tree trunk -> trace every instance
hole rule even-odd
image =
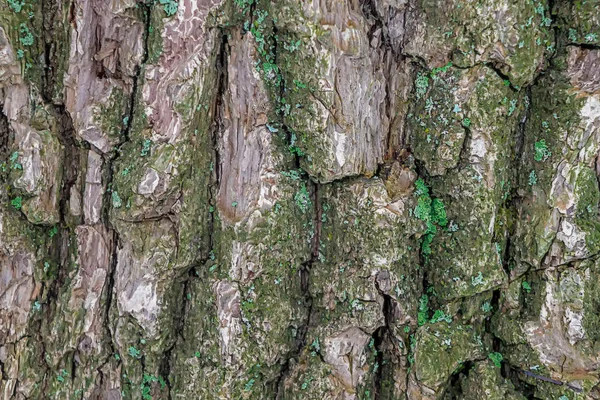
[[[600,0],[1,0],[0,15],[0,399],[14,399],[600,399]]]

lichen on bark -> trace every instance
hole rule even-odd
[[[322,0],[1,0],[0,15],[0,398],[4,399],[543,399],[595,399],[600,397],[600,258],[600,3],[596,0]]]

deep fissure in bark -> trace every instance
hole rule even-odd
[[[106,359],[98,368],[102,379],[104,375],[101,370],[117,352],[111,325],[111,309],[114,305],[115,276],[118,262],[118,254],[122,244],[119,233],[110,220],[112,188],[114,173],[114,166],[121,154],[123,146],[131,140],[129,136],[135,116],[135,107],[140,88],[140,78],[149,53],[148,42],[152,4],[143,3],[137,3],[142,8],[144,29],[142,37],[143,43],[143,53],[141,63],[135,66],[131,87],[123,119],[124,125],[121,129],[120,140],[116,150],[106,154],[102,154],[102,184],[104,191],[102,203],[101,222],[105,227],[109,236],[112,240],[110,263],[103,292],[106,299],[103,316],[104,320],[103,326],[105,333],[106,343],[111,353],[106,355]],[[143,376],[145,369],[145,360],[143,355],[140,359]],[[121,365],[122,361],[118,357],[116,365]],[[123,381],[123,387],[128,384]]]
[[[183,281],[180,302],[180,307],[176,310],[177,314],[174,318],[175,324],[175,340],[162,357],[160,368],[160,374],[165,381],[168,389],[168,398],[172,398],[171,370],[173,359],[173,352],[179,341],[185,341],[184,330],[186,322],[187,312],[191,306],[188,296],[190,289],[191,282],[198,277],[197,268],[206,268],[215,245],[214,241],[215,219],[215,212],[217,205],[217,198],[220,181],[220,161],[218,141],[220,133],[224,132],[223,119],[222,115],[228,79],[228,58],[230,51],[227,32],[219,27],[220,41],[218,48],[218,52],[215,62],[215,67],[218,72],[216,91],[212,108],[213,115],[210,127],[211,146],[210,150],[212,167],[208,192],[208,203],[210,208],[207,215],[208,227],[208,238],[207,243],[208,249],[201,249],[206,253],[200,254],[199,260],[193,263],[182,275]]]
[[[283,363],[279,374],[274,382],[277,400],[284,396],[284,388],[285,380],[291,373],[293,367],[292,363],[298,360],[307,344],[306,339],[313,317],[313,300],[310,290],[310,271],[319,260],[323,209],[321,202],[321,184],[317,181],[312,179],[307,172],[301,169],[301,156],[295,151],[294,156],[294,167],[298,170],[303,171],[303,180],[311,196],[311,202],[314,206],[312,214],[313,218],[314,234],[311,241],[311,252],[308,261],[302,264],[298,271],[298,276],[306,310],[306,319],[296,330],[296,334],[294,347]],[[281,124],[282,130],[285,134],[287,141],[291,143],[293,135],[292,131],[286,123],[284,112],[278,108],[275,113]],[[277,26],[273,23],[273,33],[272,48],[274,64],[278,64],[278,47]],[[280,74],[279,87],[276,92],[280,99],[285,98],[286,84],[284,77]]]
[[[386,376],[394,374],[390,369],[394,367],[389,361],[393,358],[400,359],[396,353],[396,346],[394,338],[394,334],[392,327],[395,322],[395,305],[394,301],[390,295],[385,293],[379,286],[379,282],[376,278],[375,282],[377,291],[383,299],[382,311],[385,323],[374,332],[372,336],[376,353],[376,370],[373,377],[374,399],[382,399],[385,394],[383,387]],[[386,271],[381,271],[377,274],[384,274],[388,275],[385,279],[389,279],[389,273]]]
[[[304,305],[306,308],[306,319],[297,329],[295,344],[293,349],[283,364],[280,373],[275,382],[275,386],[278,400],[283,399],[285,379],[291,374],[293,366],[293,362],[296,362],[301,355],[307,344],[306,338],[314,317],[313,302],[314,301],[310,290],[310,272],[314,265],[319,262],[322,220],[323,210],[320,195],[320,184],[309,179],[305,180],[311,187],[312,204],[314,204],[314,216],[313,223],[315,227],[315,233],[312,239],[310,259],[305,263],[301,265],[298,272],[300,281],[300,285],[304,300]]]
[[[470,373],[475,367],[475,360],[470,360],[465,362],[460,366],[458,370],[453,372],[449,378],[444,392],[443,398],[446,400],[460,399],[463,395],[461,381],[468,377]]]
[[[75,185],[80,172],[80,146],[75,137],[75,131],[72,118],[62,103],[62,99],[56,99],[54,93],[58,80],[63,77],[59,74],[61,59],[64,55],[60,50],[64,44],[57,40],[60,36],[56,31],[60,14],[60,7],[56,2],[42,1],[41,5],[43,18],[42,25],[42,30],[44,38],[43,49],[44,75],[41,81],[40,94],[42,101],[56,123],[57,138],[62,148],[62,160],[61,181],[52,183],[60,186],[58,202],[59,219],[55,227],[57,232],[50,236],[49,258],[57,264],[57,273],[55,278],[51,280],[49,285],[43,280],[42,289],[46,294],[47,303],[44,308],[42,320],[33,323],[39,327],[35,331],[39,341],[42,345],[42,358],[46,364],[45,341],[51,336],[45,328],[51,324],[57,313],[57,302],[60,290],[67,279],[72,252],[71,243],[75,236],[74,228],[68,220],[70,215],[69,206],[71,191]],[[64,368],[70,371],[70,379],[74,379],[77,374],[77,366],[76,357],[78,350],[65,353],[66,364]],[[47,385],[46,379],[43,384]]]
[[[9,138],[10,134],[8,118],[3,112],[4,104],[0,104],[0,162],[6,163],[8,158],[9,142],[10,142]],[[5,191],[0,191],[0,200],[5,202],[4,198],[6,194]]]

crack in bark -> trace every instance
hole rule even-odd
[[[43,364],[44,376],[41,383],[42,387],[46,388],[48,384],[47,373],[51,368],[47,361],[46,341],[48,337],[46,327],[52,324],[57,312],[57,302],[60,290],[67,278],[67,267],[71,262],[70,257],[71,253],[70,242],[74,234],[74,229],[68,218],[70,217],[69,206],[71,191],[75,185],[80,171],[80,146],[75,138],[75,131],[72,118],[62,103],[53,97],[53,92],[59,79],[60,51],[55,50],[63,45],[57,39],[55,30],[58,23],[56,19],[60,17],[60,8],[54,2],[42,1],[41,6],[43,19],[42,24],[44,43],[44,75],[41,81],[40,94],[43,104],[50,110],[50,114],[56,122],[57,133],[56,137],[62,148],[61,181],[53,183],[60,186],[58,204],[59,219],[56,225],[57,231],[50,239],[51,243],[48,253],[49,259],[54,260],[57,266],[57,276],[47,285],[46,281],[41,282],[41,293],[47,299],[42,316],[32,321],[28,329],[34,333],[36,341],[40,342],[41,350],[40,358]],[[66,351],[63,357],[70,361],[70,377],[71,381],[76,375],[77,362],[76,351]],[[4,146],[0,145],[0,150],[7,150],[9,137],[8,121],[6,116],[2,113],[2,120],[0,128],[8,134],[1,134]],[[17,393],[18,379],[13,393]]]
[[[285,379],[292,373],[293,369],[292,360],[297,360],[302,354],[307,345],[306,338],[314,316],[314,311],[313,304],[314,300],[310,291],[310,272],[313,267],[319,260],[321,236],[322,218],[323,211],[320,196],[321,185],[307,178],[307,182],[312,186],[311,190],[312,202],[314,205],[314,216],[313,223],[315,226],[315,233],[312,240],[310,259],[302,265],[298,272],[300,281],[301,290],[303,294],[307,317],[300,327],[297,328],[295,347],[284,363],[278,376],[275,381],[276,395],[276,399],[284,399],[284,391]]]
[[[304,294],[304,302],[307,309],[307,318],[297,330],[295,345],[295,347],[282,366],[280,373],[275,381],[276,395],[276,399],[284,399],[284,393],[285,379],[291,375],[294,365],[292,365],[292,360],[297,362],[307,344],[306,339],[311,322],[314,316],[313,305],[313,299],[310,293],[309,284],[311,263],[308,263],[302,267],[299,272],[302,290]]]
[[[548,377],[515,367],[511,366],[510,368],[517,373],[521,373],[528,377],[532,378],[559,386],[564,386],[576,393],[582,393],[583,389],[570,383]]]
[[[132,89],[128,99],[127,108],[124,126],[121,131],[121,140],[117,151],[107,156],[103,155],[104,160],[103,167],[104,171],[103,175],[103,185],[106,189],[104,193],[102,217],[102,223],[112,235],[113,245],[111,260],[111,267],[108,272],[106,314],[106,326],[109,331],[110,310],[112,303],[112,294],[115,282],[114,275],[116,271],[120,238],[117,230],[113,227],[109,216],[111,201],[111,190],[114,172],[113,166],[121,153],[122,146],[129,142],[129,135],[135,115],[134,111],[136,98],[139,90],[138,86],[143,66],[147,62],[148,56],[148,40],[150,25],[150,20],[151,6],[141,3],[140,6],[144,8],[144,32],[143,37],[144,49],[141,64],[136,66],[134,75],[132,78]],[[113,337],[111,333],[111,345],[114,351]]]
[[[8,150],[9,150],[10,134],[9,124],[7,116],[4,113],[4,104],[0,104],[0,165],[6,165],[9,157]],[[4,203],[8,201],[8,194],[6,190],[2,190],[0,193],[0,201]],[[0,177],[2,177],[2,181],[5,181],[8,174],[8,172],[0,169]]]
[[[293,369],[292,360],[299,358],[307,344],[306,339],[313,316],[314,311],[313,304],[313,298],[310,292],[310,272],[312,268],[319,260],[321,240],[322,217],[323,211],[320,193],[322,185],[317,181],[311,179],[308,173],[305,171],[307,178],[304,179],[304,184],[310,188],[311,201],[314,206],[313,211],[313,219],[314,233],[311,243],[311,250],[309,260],[300,266],[299,271],[300,286],[304,299],[304,304],[306,308],[306,319],[297,329],[295,347],[284,363],[278,376],[275,380],[274,385],[276,392],[276,398],[281,400],[284,396],[284,391],[285,379],[291,374]],[[287,139],[291,142],[292,132],[286,123],[284,113],[277,109],[277,114],[280,119],[282,128],[286,135]],[[280,98],[284,98],[286,87],[286,82],[282,75],[280,82],[279,91]],[[274,63],[277,64],[278,58],[278,40],[275,38],[273,48],[274,58]],[[303,171],[300,165],[301,156],[296,153],[294,155],[294,162],[296,169]],[[277,27],[273,23],[273,31],[274,37],[277,38]]]
[[[212,112],[211,137],[211,163],[212,167],[208,195],[208,203],[210,208],[208,212],[208,249],[204,249],[207,254],[201,254],[200,259],[192,264],[186,271],[183,283],[181,305],[175,318],[175,330],[177,339],[165,353],[162,360],[161,375],[165,380],[168,390],[168,399],[172,398],[171,370],[173,359],[173,352],[179,340],[184,341],[184,331],[187,312],[190,308],[188,296],[191,281],[196,278],[196,268],[204,266],[209,262],[214,246],[215,215],[213,210],[217,208],[217,198],[220,182],[220,158],[218,142],[220,132],[224,131],[222,116],[224,97],[227,89],[228,73],[228,56],[230,52],[227,33],[220,28],[221,38],[215,68],[219,72]]]
[[[440,397],[449,396],[453,399],[460,399],[463,395],[461,382],[461,378],[463,379],[469,376],[469,374],[475,367],[475,363],[483,360],[470,360],[463,363],[461,367],[458,370],[451,374],[444,389],[444,394]]]
[[[394,334],[392,327],[395,320],[394,301],[392,297],[381,289],[377,278],[375,281],[376,288],[379,294],[383,299],[382,311],[384,318],[384,325],[380,327],[373,333],[372,337],[375,341],[374,345],[376,352],[376,364],[379,368],[375,372],[373,384],[374,396],[374,400],[384,398],[383,387],[384,376],[387,372],[386,364],[386,352],[389,348],[392,350],[397,349],[393,342]],[[398,354],[387,354],[389,358],[398,356]],[[388,271],[380,271],[377,275],[384,273],[389,275]]]
[[[117,150],[111,153],[102,155],[103,161],[102,183],[104,190],[102,205],[101,221],[111,239],[112,246],[109,267],[105,284],[106,296],[103,326],[107,338],[106,343],[109,347],[111,353],[106,355],[105,360],[99,365],[97,369],[102,381],[104,377],[102,370],[104,366],[108,364],[116,349],[113,329],[111,329],[111,310],[114,301],[115,277],[118,261],[118,254],[121,243],[120,235],[110,220],[111,198],[114,173],[114,165],[122,152],[122,147],[129,142],[129,136],[135,116],[136,99],[138,95],[141,75],[149,56],[149,46],[148,42],[152,4],[138,3],[143,9],[143,17],[144,31],[142,36],[143,46],[143,54],[140,64],[136,65],[132,79],[132,87],[129,96],[124,120],[126,122],[121,130],[121,138]],[[145,370],[143,359],[142,360],[142,376]],[[117,366],[122,365],[120,358],[117,362]]]

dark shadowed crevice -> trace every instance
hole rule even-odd
[[[111,200],[113,177],[114,171],[113,167],[115,162],[121,154],[123,145],[129,141],[129,136],[135,116],[134,110],[139,91],[140,79],[143,67],[148,58],[148,41],[150,25],[150,15],[153,7],[144,3],[140,3],[140,7],[143,7],[144,22],[143,45],[144,49],[141,64],[135,66],[135,73],[132,79],[132,88],[129,96],[124,118],[124,126],[121,131],[121,140],[117,151],[109,155],[105,155],[104,159],[103,186],[107,189],[104,194],[102,216],[103,224],[113,232],[114,236],[114,246],[113,263],[116,267],[116,258],[119,241],[118,233],[111,224],[109,216]],[[109,273],[114,283],[114,267]],[[109,292],[108,296],[111,297],[112,285],[108,287]],[[108,306],[110,309],[110,302]]]
[[[228,88],[228,59],[230,52],[230,45],[228,40],[229,34],[225,31],[221,31],[221,39],[219,51],[216,61],[216,67],[219,74],[218,76],[217,91],[214,102],[214,112],[211,130],[211,155],[214,167],[211,176],[211,182],[209,186],[209,205],[216,210],[218,193],[221,179],[221,157],[219,147],[220,134],[226,129],[223,123],[223,112],[226,92]],[[214,242],[215,220],[215,216],[214,212],[209,212],[209,251],[213,249],[216,244]]]
[[[462,127],[465,133],[459,153],[458,161],[456,166],[447,169],[446,174],[456,171],[460,171],[464,169],[471,164],[470,163],[469,159],[471,148],[471,139],[472,137],[470,128],[462,125]]]
[[[383,364],[384,358],[384,343],[388,328],[387,326],[381,326],[374,331],[372,335],[372,340],[374,341],[375,357],[375,365],[377,369],[374,372],[373,379],[373,383],[374,399],[380,399],[382,394],[382,382],[384,378],[384,368]]]
[[[63,86],[63,71],[66,60],[61,58],[69,54],[69,29],[63,25],[64,12],[63,7],[68,4],[69,9],[75,8],[73,2],[66,3],[58,0],[41,0],[42,29],[44,33],[42,36],[43,44],[43,51],[44,73],[42,77],[42,83],[41,94],[43,98],[48,104],[63,104],[62,94],[60,90]]]
[[[510,89],[515,93],[519,91],[519,88],[514,85],[510,80],[510,78],[507,74],[503,72],[501,66],[504,65],[496,62],[487,62],[481,64],[487,67],[496,73],[500,79],[506,83],[508,83]],[[469,67],[469,68],[473,68],[478,64],[473,64],[475,65]]]
[[[59,207],[60,207],[60,222],[62,226],[67,223],[66,219],[69,214],[69,200],[71,190],[75,184],[79,174],[80,166],[80,154],[81,152],[75,137],[75,131],[72,118],[66,109],[61,105],[54,105],[55,116],[58,123],[59,133],[59,140],[64,149],[63,174]]]
[[[595,171],[596,173],[597,185],[600,192],[600,151],[596,156],[594,161]]]
[[[404,138],[400,137],[400,133],[404,135],[406,130],[402,129],[399,133],[398,127],[394,123],[395,116],[392,107],[392,96],[394,96],[391,77],[393,70],[392,64],[395,64],[394,58],[391,50],[386,47],[382,52],[383,54],[384,64],[388,64],[384,73],[385,81],[385,112],[388,118],[388,124],[389,124],[386,135],[386,151],[383,157],[384,162],[396,159],[401,151]],[[377,177],[379,174],[380,164],[376,173]],[[402,125],[406,124],[403,120]]]
[[[387,294],[380,288],[379,281],[376,279],[376,287],[383,300],[382,312],[384,317],[385,324],[377,329],[372,336],[376,353],[376,370],[373,377],[374,399],[386,399],[389,395],[389,388],[385,386],[393,379],[395,363],[390,362],[392,359],[399,360],[400,358],[396,351],[396,346],[397,340],[395,340],[394,333],[392,329],[395,319],[395,303],[391,296]],[[390,274],[386,271],[380,271],[379,274]],[[389,279],[389,277],[384,276],[384,279]]]
[[[9,152],[10,134],[9,123],[7,117],[3,112],[4,104],[0,104],[0,165],[8,165]],[[4,203],[8,201],[8,195],[7,190],[0,190],[0,202]],[[5,170],[7,171],[0,170],[0,179],[4,180],[9,171]]]
[[[461,399],[463,394],[461,382],[469,376],[470,372],[474,369],[475,365],[475,361],[466,361],[460,366],[458,370],[454,371],[452,375],[449,378],[443,395],[443,399]]]
[[[501,294],[500,289],[495,289],[492,293],[492,298],[490,304],[493,314],[487,317],[484,322],[484,329],[485,333],[491,337],[492,345],[492,350],[495,352],[502,352],[502,341],[493,333],[491,324],[492,316],[497,313],[501,313],[500,306],[500,296]]]
[[[506,244],[502,256],[502,266],[505,273],[509,281],[510,281],[512,261],[511,257],[512,255],[512,237],[514,234],[514,232],[508,232],[506,239]]]
[[[523,395],[523,396],[529,400],[539,400],[535,395],[535,386],[532,385],[523,380],[521,377],[525,378],[520,370],[511,366],[507,366],[507,364],[504,364],[502,370],[502,375],[505,379],[509,379],[513,385],[516,391]]]
[[[3,112],[4,104],[0,104],[0,160],[5,161],[8,152],[9,136],[10,132],[9,131],[9,125],[7,117]]]
[[[60,74],[61,56],[65,52],[58,50],[63,48],[64,43],[60,43],[60,39],[64,39],[57,30],[60,26],[61,14],[61,6],[55,1],[46,0],[41,2],[43,20],[44,44],[44,74],[40,91],[42,99],[49,109],[57,124],[57,137],[63,149],[62,178],[60,185],[59,212],[59,222],[60,228],[54,238],[54,243],[59,248],[56,254],[61,266],[68,261],[68,242],[73,229],[68,227],[69,205],[70,193],[77,180],[80,170],[80,147],[75,136],[75,131],[72,118],[62,103],[62,99],[55,99],[53,93],[58,83],[62,78]],[[59,280],[64,280],[65,268],[59,268]],[[51,293],[49,298],[54,298],[55,293]]]
[[[574,46],[578,47],[582,49],[589,50],[600,50],[600,45],[593,44],[587,43],[569,43],[570,46]]]
[[[372,24],[367,34],[370,43],[377,39],[376,35],[380,35],[379,42],[379,48],[383,53],[387,50],[391,50],[391,45],[387,25],[382,16],[378,12],[376,2],[373,0],[361,0],[359,1],[362,13],[366,20]]]
[[[0,360],[0,376],[4,377],[5,375],[6,377],[6,372],[4,363]],[[13,396],[14,394],[15,393],[11,393],[10,396]]]
[[[360,0],[360,5],[363,16],[371,25],[367,34],[369,43],[378,53],[378,60],[381,64],[382,69],[385,80],[385,97],[384,101],[385,109],[384,114],[387,116],[389,125],[386,134],[386,145],[385,152],[383,156],[383,160],[393,160],[402,149],[404,138],[395,136],[395,126],[393,123],[395,115],[393,115],[392,102],[393,91],[392,84],[392,75],[394,67],[399,60],[403,60],[404,56],[395,53],[390,38],[387,22],[383,16],[379,14],[374,0]],[[379,176],[382,167],[385,163],[379,163],[375,176]],[[405,133],[405,128],[400,132]],[[403,124],[407,123],[405,118]]]
[[[311,202],[314,206],[313,213],[313,218],[314,234],[311,241],[311,250],[309,260],[301,265],[298,272],[306,317],[300,326],[295,329],[297,333],[295,339],[294,347],[282,365],[281,370],[278,376],[275,380],[274,385],[277,399],[283,399],[285,379],[291,374],[294,363],[297,362],[307,344],[307,337],[309,328],[312,324],[314,319],[314,311],[313,304],[314,300],[310,291],[310,273],[312,268],[319,262],[321,239],[323,209],[322,205],[321,196],[322,184],[312,179],[307,174],[304,178],[304,182],[311,196]],[[282,117],[282,127],[290,139],[291,132]],[[300,169],[300,156],[295,154],[294,164],[297,169]],[[286,89],[282,88],[282,93]],[[284,83],[282,78],[282,87]]]
[[[42,226],[32,223],[27,229],[34,230],[39,239],[37,251],[56,267],[56,277],[48,280],[43,278],[38,281],[39,289],[35,299],[44,300],[37,304],[42,311],[29,319],[27,328],[28,334],[18,339],[27,338],[36,344],[32,352],[39,360],[38,369],[40,380],[35,383],[42,388],[42,394],[48,383],[49,365],[45,342],[53,340],[49,335],[48,327],[57,315],[57,301],[60,290],[68,280],[69,268],[75,247],[73,246],[74,232],[73,219],[69,210],[69,201],[80,171],[80,147],[75,138],[75,132],[72,119],[62,103],[61,92],[62,86],[60,68],[68,51],[61,50],[67,42],[58,30],[60,23],[60,5],[57,1],[45,0],[40,5],[42,15],[40,57],[37,61],[41,64],[43,74],[39,85],[30,85],[36,89],[30,92],[30,102],[32,109],[43,109],[46,113],[48,128],[60,143],[62,155],[51,161],[60,169],[60,178],[49,182],[50,186],[47,190],[58,192],[57,204],[58,220],[54,226]],[[2,110],[0,114],[0,163],[8,161],[9,144],[15,140],[8,118]],[[69,371],[71,380],[76,374],[75,351],[65,352],[63,368]],[[4,202],[8,200],[9,190],[1,190],[0,201]],[[17,378],[13,391],[13,395],[17,394],[20,383]],[[3,384],[7,376],[3,371],[1,380]],[[33,118],[34,113],[30,112],[29,118]],[[45,150],[42,146],[40,150],[41,155]],[[3,91],[7,89],[3,80]]]
[[[515,137],[514,158],[514,170],[518,175],[518,169],[522,161],[524,149],[526,127],[531,115],[532,101],[532,84],[525,89],[525,97],[528,102],[525,111],[519,121],[517,129],[515,133]]]
[[[144,49],[141,64],[135,67],[135,73],[132,79],[132,88],[129,96],[124,118],[125,124],[121,131],[121,140],[117,151],[103,156],[103,187],[106,188],[102,204],[103,206],[101,217],[102,223],[108,228],[113,240],[113,253],[111,257],[111,267],[108,272],[107,289],[107,296],[105,321],[105,327],[110,335],[109,323],[115,279],[114,275],[116,270],[118,251],[120,240],[118,232],[111,224],[109,214],[111,207],[112,186],[114,171],[113,167],[115,162],[121,153],[122,146],[129,141],[129,136],[135,115],[134,111],[136,99],[138,95],[138,87],[142,69],[148,58],[148,41],[150,25],[151,6],[141,2],[139,7],[143,7],[144,23],[144,28],[143,39]]]
[[[132,87],[128,105],[128,115],[126,120],[125,127],[122,132],[122,137],[123,143],[129,141],[129,136],[135,115],[135,106],[140,91],[141,79],[143,70],[149,58],[149,40],[151,25],[151,16],[153,8],[153,3],[137,3],[142,7],[144,20],[143,21],[144,26],[143,37],[143,54],[140,64],[136,65],[132,79]]]
[[[102,380],[103,378],[103,368],[108,362],[112,354],[116,354],[110,327],[110,310],[113,300],[113,294],[115,282],[115,274],[118,258],[118,242],[119,238],[116,230],[111,229],[106,233],[111,236],[112,253],[110,259],[110,265],[107,273],[106,284],[106,299],[103,318],[103,328],[105,332],[105,343],[109,348],[111,354],[107,354],[107,358],[97,369]],[[117,363],[120,364],[120,359]]]

